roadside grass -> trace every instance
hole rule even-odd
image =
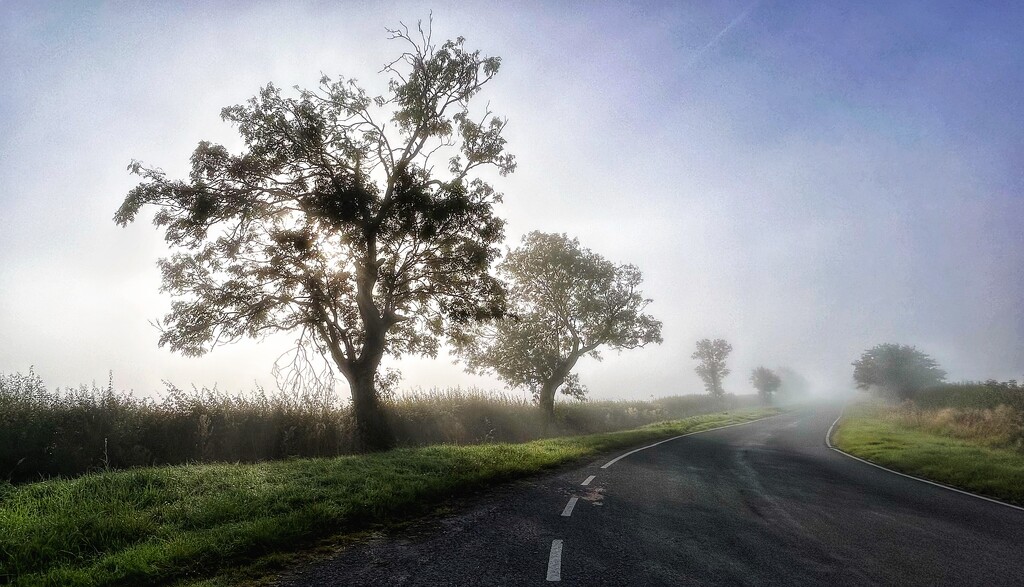
[[[618,432],[546,439],[519,444],[442,445],[400,449],[376,454],[289,460],[249,464],[208,464],[129,469],[21,485],[0,484],[0,580],[19,585],[131,585],[196,581],[274,553],[294,551],[321,538],[354,532],[379,524],[393,523],[432,511],[454,495],[531,474],[583,458],[661,438],[757,419],[780,412],[775,408],[702,415]]]
[[[957,438],[993,448],[1024,448],[1024,413],[1004,404],[992,408],[946,407],[939,409],[921,409],[914,403],[909,402],[896,409],[886,411],[885,418],[905,427],[935,434]]]
[[[912,427],[913,421],[893,409],[875,405],[860,405],[847,410],[833,436],[834,445],[846,452],[892,469],[1024,506],[1024,452],[1013,448],[992,446],[989,435],[969,439],[936,432],[939,428],[929,428],[931,421],[926,419],[921,428]],[[944,417],[936,416],[938,422],[944,421]]]

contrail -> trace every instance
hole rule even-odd
[[[756,0],[744,10],[706,44],[697,51],[683,68],[684,71],[691,69],[700,59],[708,51],[713,47],[735,27],[749,15],[755,7],[761,3],[761,0]]]

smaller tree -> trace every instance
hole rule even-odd
[[[782,381],[778,374],[762,365],[753,370],[750,380],[765,404],[771,404],[775,393],[781,385]]]
[[[692,354],[692,358],[700,362],[695,370],[702,380],[708,393],[714,397],[720,398],[725,395],[721,380],[731,372],[726,366],[726,359],[733,349],[731,345],[723,339],[712,340],[705,338],[697,341],[697,350]]]
[[[530,232],[518,249],[511,251],[499,267],[500,275],[508,281],[508,301],[509,317],[482,323],[469,323],[455,341],[456,352],[466,361],[468,371],[475,373],[492,373],[513,387],[527,387],[550,420],[557,390],[582,399],[586,391],[572,370],[580,358],[587,356],[600,360],[599,347],[618,350],[642,347],[650,343],[662,343],[661,322],[642,312],[652,300],[644,298],[638,288],[642,281],[641,272],[633,265],[616,265],[564,235]]]
[[[878,345],[864,352],[859,360],[852,364],[855,368],[853,376],[858,388],[873,391],[880,396],[898,400],[910,399],[915,393],[921,389],[944,382],[946,372],[940,368],[935,360],[911,346],[888,343]]]

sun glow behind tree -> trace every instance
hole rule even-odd
[[[292,98],[271,84],[244,105],[225,108],[221,117],[235,126],[246,144],[242,154],[231,154],[225,147],[202,141],[194,151],[188,180],[171,180],[161,171],[134,161],[129,168],[144,181],[130,192],[114,219],[125,226],[146,206],[156,207],[155,222],[173,253],[160,262],[164,290],[175,298],[163,322],[160,343],[187,355],[201,355],[221,344],[274,331],[298,332],[298,345],[330,361],[349,382],[359,438],[364,449],[387,448],[392,441],[377,393],[378,368],[384,355],[418,354],[435,356],[448,326],[504,314],[504,291],[489,271],[504,237],[504,221],[493,213],[502,196],[476,175],[480,167],[495,167],[503,175],[514,171],[515,159],[505,151],[504,121],[488,111],[471,118],[470,101],[498,72],[501,59],[465,49],[463,37],[435,45],[428,26],[418,28],[418,38],[405,27],[390,32],[407,50],[382,69],[391,76],[388,96],[370,96],[352,81],[324,76],[316,90],[301,90]]]

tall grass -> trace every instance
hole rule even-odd
[[[105,469],[205,461],[255,461],[300,456],[324,456],[338,454],[351,444],[347,431],[348,411],[336,409],[330,398],[313,394],[298,396],[279,394],[270,396],[260,389],[249,395],[227,395],[215,389],[185,391],[168,383],[165,397],[159,402],[96,385],[50,391],[33,372],[0,377],[0,478],[16,482],[55,476],[70,476]]]
[[[418,445],[440,443],[470,444],[488,442],[521,442],[548,436],[601,433],[632,428],[656,422],[681,418],[715,411],[756,405],[756,397],[728,396],[721,401],[716,401],[706,395],[674,396],[643,401],[571,401],[555,404],[555,425],[546,429],[536,405],[520,396],[501,392],[491,392],[475,388],[464,390],[457,388],[417,389],[398,396],[389,403],[389,413],[392,425],[401,445]]]
[[[969,441],[988,447],[1024,449],[1024,388],[1015,381],[1001,382],[990,380],[985,382],[967,382],[940,385],[920,391],[912,399],[894,408],[878,409],[873,417],[907,428]]]
[[[338,396],[326,391],[269,394],[259,388],[249,394],[227,394],[216,389],[194,389],[186,391],[167,383],[166,394],[158,401],[114,390],[113,385],[50,390],[32,370],[27,374],[0,375],[0,481],[25,482],[56,476],[68,477],[101,470],[196,462],[255,462],[298,457],[319,457],[353,453],[351,410]],[[598,433],[631,428],[654,422],[753,405],[755,397],[727,397],[722,403],[705,396],[679,396],[648,401],[569,402],[556,404],[556,425],[545,429],[536,406],[512,394],[450,388],[412,391],[388,400],[388,416],[401,446],[527,441],[545,436]]]
[[[992,408],[959,408],[921,409],[909,402],[895,410],[887,410],[880,413],[882,418],[901,426],[960,439],[972,441],[985,446],[1024,449],[1024,413],[1005,404]]]

